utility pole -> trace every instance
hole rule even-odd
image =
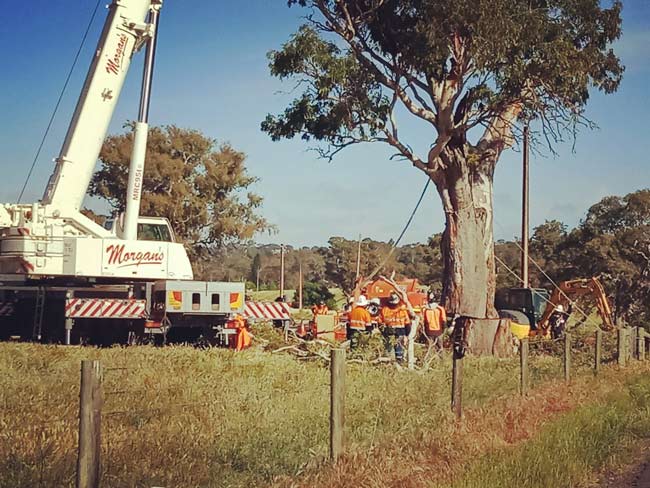
[[[256,271],[256,291],[259,292],[259,286],[260,272],[260,268],[258,267]]]
[[[522,245],[521,268],[521,275],[524,289],[529,287],[529,269],[528,265],[529,245],[529,128],[527,123],[523,130],[523,180],[522,203],[522,231],[521,235]]]
[[[285,270],[285,249],[284,244],[281,244],[280,249],[280,258],[281,262],[280,271],[280,297],[284,298],[284,290],[285,282],[284,284]]]
[[[360,272],[361,250],[361,240],[362,242],[361,234],[359,234],[358,244],[357,257],[356,267],[355,284],[359,278]]]
[[[299,307],[300,311],[303,307],[303,278],[302,263],[300,260],[299,265],[299,286],[298,293]]]

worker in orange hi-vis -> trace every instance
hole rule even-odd
[[[383,332],[386,353],[390,355],[394,352],[396,361],[400,362],[404,359],[404,348],[411,323],[411,318],[408,310],[398,295],[394,292],[390,294],[387,302],[387,306],[382,307],[380,314],[380,322],[383,327],[382,334]]]
[[[355,306],[349,314],[349,318],[347,334],[347,338],[350,342],[350,348],[354,349],[358,347],[361,336],[366,333],[366,329],[372,324],[372,318],[367,309],[369,303],[367,299],[364,295],[360,295],[355,304]]]
[[[311,310],[313,314],[314,318],[318,315],[324,315],[328,314],[329,310],[329,309],[323,300],[320,300],[318,304],[313,306]]]
[[[237,314],[231,321],[231,328],[235,328],[237,331],[236,337],[235,348],[238,352],[250,346],[252,341],[251,336],[246,327],[247,326],[246,321],[242,315]]]
[[[427,308],[424,309],[424,330],[426,335],[431,339],[438,350],[442,350],[442,337],[447,319],[445,308],[437,302],[433,296],[430,296]]]

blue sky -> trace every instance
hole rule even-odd
[[[340,154],[331,164],[319,159],[302,140],[273,143],[258,127],[267,113],[279,113],[291,98],[291,83],[284,84],[268,75],[266,52],[280,47],[300,24],[304,10],[286,7],[286,0],[164,0],[150,122],[195,128],[248,154],[248,170],[261,179],[253,189],[265,198],[262,214],[279,228],[279,234],[259,237],[260,242],[283,242],[294,245],[322,245],[333,235],[356,238],[359,234],[384,241],[398,235],[425,182],[425,176],[403,162],[390,161],[391,150],[379,145],[358,146]],[[612,96],[593,94],[587,115],[599,125],[599,130],[581,132],[573,152],[571,142],[558,146],[558,157],[533,155],[531,173],[531,224],[536,225],[553,218],[575,226],[588,207],[604,196],[650,187],[650,134],[648,127],[650,56],[650,0],[624,0],[624,36],[616,47],[627,67],[622,87]],[[18,195],[95,3],[91,0],[0,2],[5,19],[0,22],[0,53],[3,64],[0,95],[0,156],[3,172],[0,184],[0,202],[12,202]],[[28,202],[40,199],[60,147],[106,13],[101,8],[23,200]],[[495,238],[509,238],[519,234],[520,182],[520,153],[510,150],[502,157],[495,179]],[[427,236],[444,229],[444,216],[432,187],[403,242],[426,241]],[[134,62],[111,125],[111,133],[119,132],[125,120],[136,118],[142,54]],[[425,147],[433,136],[414,129],[411,143]]]

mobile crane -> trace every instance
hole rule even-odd
[[[214,335],[231,316],[244,309],[244,284],[194,281],[191,264],[182,243],[176,242],[170,222],[163,218],[139,216],[148,129],[148,120],[158,21],[163,0],[113,0],[61,150],[41,201],[30,204],[0,204],[0,331],[0,335],[30,336],[35,340],[71,341],[102,336],[111,343],[127,334],[140,336],[145,330],[163,335]],[[124,214],[104,227],[83,215],[80,210],[132,58],[142,48],[146,48],[139,113],[135,128]]]

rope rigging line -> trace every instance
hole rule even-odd
[[[30,179],[45,142],[57,113],[59,107],[68,85],[90,30],[100,4],[102,0],[98,0],[95,6],[73,61],[63,86],[40,143],[24,183],[17,200],[18,205],[20,203]]]
[[[372,280],[377,273],[383,268],[392,255],[402,239],[410,225],[426,193],[431,182],[431,178],[428,178],[425,184],[421,194],[403,229],[397,239],[393,244],[389,252],[385,258],[373,271],[365,280]]]

